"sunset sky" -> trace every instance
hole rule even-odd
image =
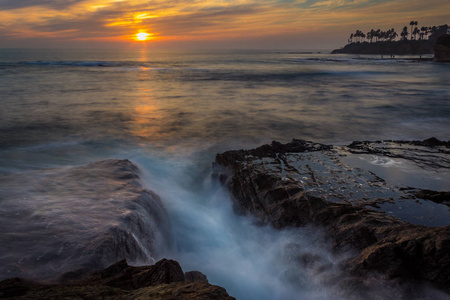
[[[348,36],[357,29],[366,32],[373,28],[387,30],[393,27],[398,32],[412,20],[418,20],[419,27],[450,24],[450,1],[436,0],[229,0],[85,0],[0,0],[0,47],[128,47],[145,43],[147,47],[164,48],[252,48],[277,49],[329,49],[339,47],[346,43]],[[140,42],[135,36],[140,33]]]

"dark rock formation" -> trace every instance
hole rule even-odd
[[[325,227],[334,240],[335,250],[352,249],[358,250],[358,254],[345,262],[343,268],[354,274],[365,275],[377,270],[387,278],[408,282],[425,280],[446,291],[450,291],[450,226],[440,227],[429,221],[436,217],[425,212],[427,205],[441,205],[428,201],[438,199],[438,203],[449,203],[444,199],[449,194],[444,192],[433,192],[412,188],[404,189],[389,185],[381,178],[371,172],[349,166],[342,162],[342,157],[354,153],[370,153],[381,156],[390,155],[407,159],[425,168],[446,169],[450,167],[449,160],[448,143],[432,139],[419,142],[355,142],[347,147],[330,146],[299,140],[295,140],[285,145],[276,142],[251,150],[230,151],[217,155],[215,164],[213,177],[227,185],[233,197],[236,211],[253,216],[257,222],[272,224],[276,228],[313,224]],[[444,212],[444,223],[450,225],[450,214],[446,205]],[[413,208],[406,211],[403,206]]]
[[[154,265],[141,267],[129,267],[125,259],[113,265],[98,273],[96,273],[79,282],[83,285],[89,285],[93,283],[124,289],[138,289],[144,287],[170,283],[175,282],[181,282],[185,280],[184,274],[180,266],[176,261],[164,259],[159,261]]]
[[[433,42],[428,40],[401,40],[399,41],[384,41],[369,43],[370,42],[354,43],[348,44],[342,48],[333,50],[331,54],[366,54],[389,55],[410,55],[433,54]]]
[[[434,46],[434,48],[435,58],[434,56],[435,61],[444,62],[450,62],[450,36],[449,34],[445,34],[439,38]]]
[[[415,197],[422,199],[425,199],[430,200],[436,203],[442,203],[450,207],[450,192],[440,192],[424,189],[419,189],[421,190],[413,191]]]
[[[138,167],[128,160],[116,160],[112,159],[88,164],[83,166],[14,173],[0,176],[1,201],[0,224],[2,231],[0,238],[0,279],[12,277],[21,277],[33,280],[53,280],[65,272],[65,279],[76,278],[88,272],[101,269],[121,259],[125,258],[132,263],[141,264],[153,263],[170,245],[170,225],[167,214],[157,194],[144,188],[140,180]]]
[[[16,278],[0,281],[0,298],[21,299],[165,299],[178,300],[190,299],[205,300],[209,299],[228,300],[235,299],[227,294],[226,290],[218,286],[211,285],[207,282],[199,280],[187,280],[180,266],[176,261],[164,259],[151,266],[131,267],[123,260],[111,266],[104,270],[84,277],[75,281],[67,282],[56,285],[47,285],[31,282]],[[199,272],[195,272],[195,278],[206,277]]]
[[[208,283],[208,281],[207,276],[202,273],[198,271],[191,271],[185,273],[185,277],[186,281],[190,281],[204,283]]]

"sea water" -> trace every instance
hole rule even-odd
[[[227,150],[253,147],[276,140],[283,142],[298,138],[325,143],[345,144],[355,140],[403,139],[420,140],[432,137],[448,141],[450,129],[450,65],[399,58],[386,60],[320,53],[306,54],[282,51],[154,51],[148,48],[121,51],[89,50],[42,50],[0,49],[0,172],[4,175],[45,168],[74,166],[108,158],[129,158],[141,168],[146,186],[159,194],[168,211],[172,229],[173,246],[164,256],[178,260],[185,270],[198,270],[207,274],[211,282],[225,287],[230,294],[239,299],[337,299],[336,294],[322,275],[309,269],[294,269],[286,249],[300,247],[302,253],[319,257],[331,266],[326,278],[339,273],[338,263],[344,258],[330,254],[330,244],[318,228],[276,231],[269,227],[255,226],[249,218],[235,215],[227,191],[210,183],[211,166],[216,154]],[[19,212],[6,210],[1,204],[8,188],[0,183],[0,216],[10,216]],[[0,232],[0,257],[7,255]],[[22,234],[27,235],[26,226],[22,226]],[[0,279],[10,277],[4,271]],[[24,182],[23,197],[28,191]]]

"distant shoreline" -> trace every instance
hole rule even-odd
[[[390,60],[395,61],[416,62],[433,62],[435,58],[431,57],[399,57],[393,56],[395,57],[390,57],[390,55],[382,54],[369,54],[372,55],[380,55],[382,56],[378,58],[364,57],[360,57],[359,55],[356,57],[352,58],[352,60],[372,60],[377,61],[384,60],[388,61]]]
[[[354,54],[383,55],[391,56],[400,55],[419,55],[434,54],[433,48],[434,44],[428,40],[402,40],[400,41],[393,41],[365,42],[356,42],[348,44],[342,48],[333,50],[330,54]]]

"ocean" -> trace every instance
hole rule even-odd
[[[230,197],[224,189],[211,184],[211,166],[216,154],[229,150],[255,147],[276,140],[284,143],[296,138],[331,144],[348,144],[355,140],[421,140],[433,137],[443,140],[450,140],[450,65],[406,58],[382,59],[378,56],[358,57],[347,55],[331,55],[326,52],[250,51],[166,51],[144,48],[125,50],[56,50],[0,49],[0,175],[6,176],[50,168],[62,168],[110,158],[127,158],[137,164],[142,171],[146,186],[160,196],[169,214],[174,244],[163,256],[178,260],[184,270],[199,270],[207,275],[211,283],[225,287],[230,294],[238,299],[339,299],[315,274],[300,273],[296,285],[285,281],[285,273],[292,271],[279,256],[287,244],[298,242],[309,251],[327,258],[337,267],[339,259],[330,254],[328,245],[318,228],[276,231],[268,227],[256,227],[249,219],[233,214]],[[6,246],[4,242],[16,233],[35,244],[33,222],[23,213],[28,207],[2,205],[11,193],[11,188],[0,182],[0,224],[19,222],[20,230],[0,234],[0,260],[3,264],[14,262],[18,264],[40,257],[39,250],[28,252],[29,245],[21,243],[16,250]],[[25,181],[22,186],[14,189],[25,198],[36,197]],[[49,203],[48,210],[41,213],[50,219],[62,211]],[[15,275],[8,269],[0,266],[0,280]],[[67,202],[64,212],[76,219]],[[446,180],[441,189],[450,190],[450,184]],[[98,211],[102,220],[110,211]],[[64,234],[70,227],[60,228],[60,234]],[[54,275],[60,274],[65,269],[56,269]]]

